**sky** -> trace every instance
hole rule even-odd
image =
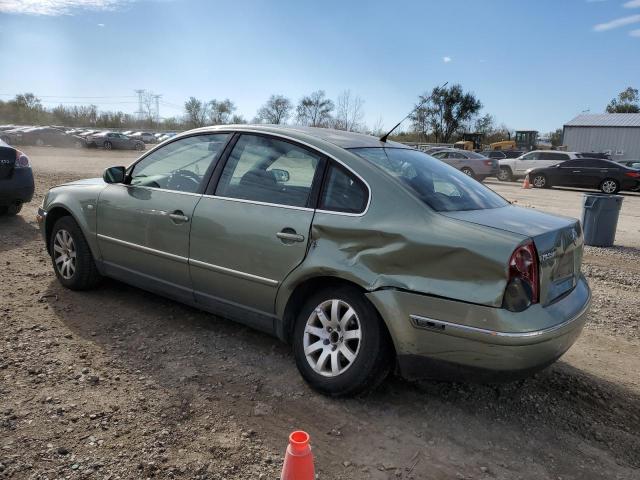
[[[160,115],[166,117],[182,115],[184,102],[190,95],[203,100],[230,98],[248,121],[271,94],[284,94],[296,102],[304,95],[321,88],[334,100],[347,88],[364,100],[365,121],[370,127],[380,120],[388,129],[407,114],[422,93],[446,82],[459,84],[476,95],[496,121],[515,129],[554,130],[584,111],[602,113],[607,103],[628,85],[640,89],[640,0],[451,0],[359,1],[251,0],[234,2],[211,0],[0,0],[0,99],[8,100],[17,93],[34,92],[47,105],[93,103],[103,110],[137,111],[134,89],[144,89],[161,95]]]

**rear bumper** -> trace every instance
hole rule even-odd
[[[574,290],[560,300],[546,307],[535,305],[520,313],[509,312],[503,309],[486,307],[410,293],[391,290],[373,292],[367,295],[380,311],[389,329],[395,344],[401,375],[411,378],[447,378],[484,380],[508,380],[530,374],[547,366],[563,355],[577,339],[587,319],[591,296],[589,287],[582,277]]]
[[[32,170],[29,168],[21,168],[19,169],[14,169],[11,178],[5,179],[0,179],[0,206],[6,206],[18,202],[23,203],[27,203],[31,201],[33,197],[35,188]]]

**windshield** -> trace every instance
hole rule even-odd
[[[355,148],[350,151],[373,163],[395,178],[412,191],[424,202],[433,209],[437,211],[456,211],[498,208],[508,205],[508,202],[485,186],[454,168],[418,150],[395,148]]]

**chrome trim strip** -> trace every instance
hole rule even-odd
[[[211,198],[241,203],[253,204],[267,206],[289,209],[296,210],[312,212],[314,211],[314,209],[306,207],[288,206],[290,205],[277,204],[266,202],[243,199],[213,195],[202,195],[206,198]]]
[[[119,185],[123,186],[127,188],[139,188],[147,190],[163,192],[172,193],[176,194],[192,196],[196,196],[200,197],[203,194],[188,192],[184,192],[173,190],[154,187],[143,186],[139,185],[121,184],[110,184],[113,185]]]
[[[166,252],[141,245],[134,243],[111,237],[101,234],[97,234],[98,238],[115,244],[128,247],[146,253],[154,255],[176,261],[180,263],[188,264],[188,258]]]
[[[240,278],[257,282],[270,286],[276,286],[280,283],[276,280],[275,280],[244,272],[235,270],[228,268],[193,259],[189,259],[189,264],[213,271],[219,273],[223,273]]]
[[[545,336],[549,334],[562,329],[582,317],[589,307],[591,298],[591,293],[587,301],[577,314],[565,321],[544,329],[526,332],[503,332],[444,321],[418,315],[410,315],[412,325],[416,328],[454,336],[459,336],[468,337],[463,334],[478,334],[485,337],[484,341],[488,343],[492,343],[491,338],[523,340],[530,340]],[[418,325],[417,321],[431,322],[436,328],[423,327]]]

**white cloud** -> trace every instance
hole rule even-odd
[[[629,35],[633,37],[639,37],[640,39],[640,29],[636,29],[629,32]]]
[[[112,10],[123,4],[129,3],[131,0],[0,0],[0,13],[26,14],[29,15],[47,15],[52,16],[70,14],[73,10],[80,9],[103,10]]]
[[[443,57],[443,62],[446,63],[450,63],[452,60],[452,58],[447,56]]]
[[[618,28],[636,23],[640,23],[640,15],[630,15],[630,16],[619,18],[608,22],[595,25],[593,29],[598,32],[610,30]]]
[[[103,27],[106,25],[102,23],[98,23],[97,26],[99,27]]]
[[[623,4],[624,8],[640,8],[640,0],[630,0]]]

